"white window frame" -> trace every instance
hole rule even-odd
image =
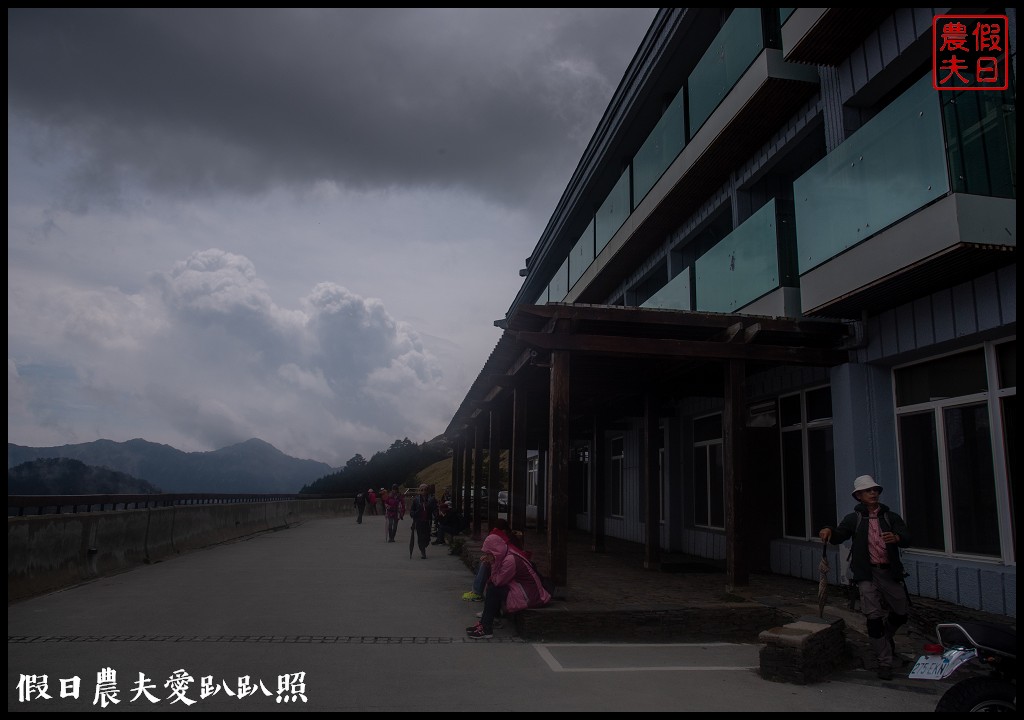
[[[704,478],[697,478],[696,473],[696,455],[699,451],[704,452],[706,461],[705,466],[709,472],[712,465],[709,460],[710,447],[721,446],[723,453],[723,473],[724,471],[724,438],[720,437],[725,433],[722,424],[724,417],[722,412],[714,412],[692,418],[694,424],[706,418],[718,416],[720,420],[719,425],[722,430],[717,438],[707,440],[693,441],[694,462],[694,469],[693,473],[694,483],[703,482],[707,503],[705,510],[707,518],[707,523],[697,523],[694,515],[695,527],[717,530],[725,530],[724,526],[711,525],[712,517],[711,506],[712,495],[711,480],[706,471]],[[723,479],[723,508],[724,506],[724,477]]]
[[[834,427],[834,407],[833,415],[827,418],[808,421],[806,394],[824,389],[831,391],[831,384],[825,383],[794,392],[780,394],[777,403],[777,412],[779,431],[780,455],[780,493],[783,517],[782,529],[784,537],[805,539],[817,538],[817,530],[814,526],[811,507],[812,487],[809,433],[814,430]],[[784,434],[800,432],[801,450],[801,460],[803,495],[803,512],[806,535],[802,537],[786,534],[785,501],[784,492],[786,480],[783,449]],[[783,425],[782,400],[794,396],[799,396],[800,419],[798,424]]]
[[[1016,395],[1016,387],[1000,388],[996,348],[1004,343],[1017,340],[1015,336],[965,347],[892,367],[892,405],[895,419],[899,488],[901,507],[906,508],[903,472],[903,447],[899,430],[900,416],[928,412],[932,413],[935,431],[942,515],[944,549],[915,548],[915,552],[940,557],[969,559],[981,562],[998,562],[1008,565],[1015,565],[1015,550],[1013,536],[1013,517],[1010,502],[1008,471],[1006,464],[1006,441],[1002,409],[1002,399]],[[999,557],[952,551],[953,540],[944,409],[982,403],[986,405],[989,423],[996,505],[996,518],[999,524],[1000,553]],[[896,374],[899,370],[974,351],[983,348],[987,391],[904,406],[898,406]],[[907,522],[913,532],[913,517],[906,517]]]

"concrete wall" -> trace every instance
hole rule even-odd
[[[354,514],[352,499],[337,498],[272,502],[182,506],[75,514],[59,514],[8,518],[8,601],[19,600],[73,585],[94,578],[127,570],[142,564],[157,562],[181,553],[273,529],[281,529],[308,519]]]

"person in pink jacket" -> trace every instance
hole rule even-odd
[[[489,534],[483,542],[481,562],[490,564],[490,573],[484,596],[484,608],[479,622],[466,630],[470,639],[485,639],[493,637],[493,622],[499,611],[511,614],[530,608],[543,607],[550,602],[551,597],[531,563],[522,552],[514,548],[499,534]]]

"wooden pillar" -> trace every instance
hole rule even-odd
[[[470,529],[472,520],[470,511],[471,505],[472,467],[472,445],[471,438],[469,434],[473,432],[473,426],[470,426],[464,435],[463,448],[462,476],[463,480],[462,488],[463,506],[464,517]]]
[[[641,481],[644,485],[646,502],[644,507],[645,537],[644,567],[648,569],[660,569],[660,485],[658,473],[659,467],[659,444],[658,434],[659,430],[658,405],[651,391],[645,394],[645,410],[643,428]]]
[[[524,545],[526,532],[527,480],[526,414],[527,399],[525,389],[515,388],[513,396],[512,431],[512,446],[510,452],[510,480],[508,520],[511,527],[524,532]]]
[[[591,449],[591,501],[590,506],[591,528],[591,546],[593,552],[605,552],[605,529],[604,525],[606,509],[606,446],[603,422],[599,415],[595,415],[593,419],[593,425]]]
[[[727,367],[723,421],[723,436],[725,504],[726,565],[726,586],[728,590],[749,585],[749,572],[742,540],[743,490],[745,476],[743,439],[745,423],[745,363],[741,360],[729,360]]]
[[[463,440],[461,434],[454,439],[452,450],[451,491],[451,497],[453,505],[453,511],[457,513],[461,512],[462,505],[460,491],[462,480],[462,448]]]
[[[481,528],[482,511],[479,489],[482,482],[483,472],[483,438],[484,432],[482,420],[478,418],[474,425],[473,475],[472,480],[472,538],[479,541],[482,537]]]
[[[551,564],[550,576],[555,585],[564,586],[567,580],[568,479],[571,447],[569,434],[570,364],[571,356],[569,352],[557,350],[551,353],[550,385],[548,503],[548,545]]]
[[[538,535],[544,535],[546,544],[548,516],[547,504],[548,486],[548,463],[549,453],[547,447],[538,449],[538,471],[537,484],[538,488],[536,496],[537,508],[537,525],[536,530]]]
[[[498,513],[497,493],[500,487],[499,483],[501,452],[500,448],[501,430],[501,412],[493,406],[489,413],[488,464],[487,499],[485,506],[488,531],[493,525]]]

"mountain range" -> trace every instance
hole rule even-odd
[[[123,442],[104,440],[53,447],[28,447],[8,443],[8,469],[38,459],[71,458],[90,466],[103,467],[144,480],[168,493],[298,493],[303,486],[336,471],[325,463],[295,458],[286,455],[267,442],[255,438],[211,452],[184,452],[167,445],[136,439]]]

